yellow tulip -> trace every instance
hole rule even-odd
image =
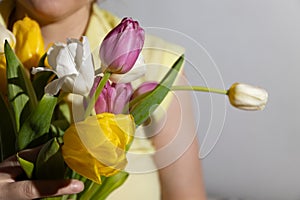
[[[132,141],[135,130],[135,124],[132,116],[123,114],[115,115],[111,113],[102,113],[95,116],[89,116],[86,120],[72,124],[66,131],[63,138],[64,144],[62,147],[62,153],[65,161],[69,167],[78,173],[99,184],[101,183],[101,176],[111,176],[124,169],[127,163],[126,154],[126,146]]]
[[[27,17],[26,17],[22,20],[20,20],[16,22],[13,26],[13,32],[16,37],[16,43],[15,50],[16,54],[20,60],[27,69],[29,69],[34,66],[36,67],[37,66],[40,59],[45,52],[44,47],[44,43],[40,28],[37,22]]]

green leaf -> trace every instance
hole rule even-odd
[[[133,116],[136,124],[138,126],[142,124],[143,122],[147,120],[151,113],[153,113],[157,106],[161,103],[168,93],[179,72],[184,61],[184,57],[182,54],[173,65],[172,67],[165,76],[157,87],[143,98],[141,100],[134,104],[130,112]]]
[[[71,123],[72,121],[72,114],[70,109],[70,105],[68,103],[64,102],[62,103],[60,103],[59,108],[59,112],[60,110],[59,114],[61,115],[60,117],[61,119],[65,119],[68,123]]]
[[[16,132],[12,115],[1,93],[0,95],[0,114],[1,112],[0,119],[0,162],[1,162],[8,157],[16,153],[17,149],[16,148]]]
[[[52,119],[50,130],[51,135],[54,137],[61,137],[63,136],[65,131],[69,128],[71,121],[71,116],[70,109],[68,104],[64,102],[60,102],[55,109],[53,118]],[[58,97],[58,103],[61,98],[61,96]]]
[[[7,41],[5,41],[5,45],[4,47],[7,66],[7,71],[8,93],[8,99],[10,103],[13,110],[16,126],[16,130],[18,131],[23,121],[27,118],[31,111],[35,108],[37,104],[37,99],[34,90],[30,81],[26,73],[24,68]],[[25,105],[29,107],[25,110]]]
[[[79,195],[80,199],[83,200],[97,199],[98,200],[105,200],[109,194],[122,185],[128,177],[129,175],[127,172],[121,171],[116,174],[112,176],[108,177],[104,177],[104,176],[101,177],[102,183],[100,184],[93,182],[87,187],[85,187],[85,190],[81,193]]]
[[[45,71],[43,72],[38,72],[33,78],[32,84],[36,94],[38,100],[40,100],[43,96],[45,94],[44,91],[45,86],[48,84],[49,80],[54,73],[50,71]],[[45,66],[45,60],[47,56],[47,53],[45,53],[41,58],[38,64],[39,67],[41,67]]]
[[[61,137],[65,134],[64,133],[66,130],[70,125],[67,120],[63,120],[63,119],[61,120],[57,120],[52,122],[50,129],[53,136],[60,137]]]
[[[21,128],[18,137],[18,146],[20,150],[21,150],[27,147],[30,143],[39,138],[45,134],[49,132],[49,130],[53,113],[54,110],[57,102],[57,98],[49,95],[45,94],[37,106],[24,123]]]
[[[49,71],[46,71],[42,72],[38,72],[34,77],[32,83],[34,89],[38,100],[40,100],[43,96],[45,94],[44,89],[47,84],[48,84],[49,80],[53,75],[54,73]]]
[[[35,174],[37,179],[61,179],[64,177],[65,169],[64,160],[62,155],[60,146],[56,138],[53,138],[44,145],[38,155],[36,163]]]
[[[33,173],[34,169],[34,164],[31,162],[24,159],[20,157],[18,153],[17,154],[17,159],[20,164],[22,168],[25,172],[26,174],[29,179],[32,178]]]
[[[44,53],[42,57],[40,59],[38,65],[40,67],[45,66],[45,61],[47,57],[47,53],[48,52]]]

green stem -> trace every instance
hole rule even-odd
[[[173,86],[172,85],[171,90],[175,91],[176,90],[190,90],[197,91],[208,92],[213,93],[226,95],[228,94],[228,90],[217,89],[215,88],[210,88],[199,86]]]
[[[89,99],[89,103],[85,112],[84,119],[88,117],[90,114],[92,110],[93,109],[97,99],[98,99],[99,95],[101,94],[102,90],[103,89],[111,74],[110,72],[105,72],[104,75],[101,80],[95,92],[91,98]]]
[[[91,198],[96,192],[99,187],[99,185],[93,182],[92,182],[87,189],[84,190],[84,192],[80,198],[82,200],[90,200]]]

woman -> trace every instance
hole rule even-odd
[[[179,93],[175,96],[181,101],[176,101],[169,97],[161,108],[168,108],[164,118],[164,126],[159,129],[159,132],[151,133],[151,142],[148,140],[141,143],[138,140],[132,147],[133,154],[147,145],[148,151],[146,151],[144,158],[150,163],[146,166],[151,166],[154,159],[158,172],[149,167],[148,171],[141,174],[135,173],[135,171],[141,173],[136,167],[137,165],[132,164],[131,174],[126,182],[107,199],[143,199],[147,198],[152,200],[159,199],[185,200],[192,199],[205,199],[205,194],[202,180],[201,167],[198,157],[198,146],[195,136],[195,129],[192,120],[187,120],[191,117],[192,109],[190,103],[183,103],[189,101],[188,95],[184,93]],[[106,33],[119,23],[119,19],[104,11],[99,9],[94,1],[88,0],[5,0],[0,3],[1,16],[0,22],[10,28],[15,21],[21,19],[26,15],[35,20],[40,24],[43,37],[46,46],[54,41],[66,42],[66,38],[79,38],[83,35],[87,35],[91,45],[92,50],[96,50]],[[15,157],[11,157],[0,165],[0,199],[30,199],[48,196],[76,193],[82,191],[83,187],[81,182],[74,180],[44,181],[16,181],[15,178],[22,172],[17,162]],[[145,48],[143,54],[147,63],[154,63],[166,66],[171,66],[181,52],[174,53],[178,47],[164,42],[158,39],[148,37],[145,46],[150,48]],[[152,79],[158,80],[164,73],[158,68],[151,70],[147,76],[147,80]],[[153,156],[149,153],[153,144],[157,152]],[[154,47],[163,51],[154,51],[150,49]],[[147,130],[154,131],[150,125]],[[129,157],[129,165],[132,162]],[[181,126],[174,126],[176,124]]]

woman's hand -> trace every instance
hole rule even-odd
[[[70,180],[19,180],[22,175],[24,175],[24,172],[17,160],[16,156],[12,156],[0,163],[0,200],[4,199],[8,199],[12,200],[14,199],[23,200],[39,198],[44,197],[58,196],[66,194],[73,194],[81,192],[84,188],[83,182],[74,179]],[[35,157],[40,149],[32,149],[21,152],[22,157]]]

